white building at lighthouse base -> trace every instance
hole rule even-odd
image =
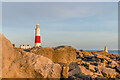
[[[28,46],[20,45],[20,48],[24,49],[28,49],[33,48],[31,46],[27,45]]]

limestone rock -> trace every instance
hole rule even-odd
[[[80,69],[83,74],[84,72],[84,75],[93,75],[93,72],[92,72],[88,70],[84,67],[83,66],[79,66]]]
[[[72,76],[79,77],[83,76],[86,77],[84,76],[89,77],[91,75],[92,77],[93,74],[94,73],[88,70],[83,66],[79,66],[79,67],[74,69],[69,72],[68,76]]]
[[[62,76],[65,78],[68,78],[68,74],[69,68],[68,66],[63,66],[62,72]]]
[[[96,62],[92,62],[89,64],[93,65],[98,66],[98,63]]]
[[[5,78],[60,78],[61,74],[60,76],[61,68],[59,64],[56,64],[54,63],[49,59],[40,55],[37,55],[33,53],[22,51],[21,51],[17,49],[13,48],[13,46],[9,40],[7,40],[2,34],[2,38],[1,36],[0,39],[2,39],[2,77]]]
[[[69,70],[72,70],[79,67],[77,62],[73,62],[69,64]]]
[[[52,60],[53,62],[58,63],[70,63],[76,60],[76,49],[69,46],[57,46],[59,47],[51,48],[44,48],[40,49],[37,53],[36,51],[36,54],[45,56],[46,57]]]
[[[110,58],[103,55],[97,54],[97,58],[103,59],[110,60]]]
[[[97,71],[95,69],[96,66],[92,65],[89,65],[89,70],[93,72]]]
[[[114,61],[111,61],[111,62],[108,66],[112,68],[113,68],[119,65]]]
[[[94,56],[91,52],[84,52],[83,55]]]
[[[49,47],[45,48],[39,47],[34,47],[26,51],[24,49],[20,49],[13,47],[13,46],[9,40],[7,40],[2,34],[2,38],[1,36],[0,39],[2,39],[2,52],[3,56],[2,65],[2,70],[3,74],[2,77],[9,78],[61,78],[74,78],[75,80],[80,79],[92,80],[90,79],[92,78],[96,79],[111,78],[120,78],[120,57],[117,55],[111,54],[104,51],[94,52],[87,52],[83,50],[78,50],[70,46],[60,46],[51,48]]]
[[[69,72],[68,76],[71,77],[69,76],[79,75],[83,75],[83,72],[82,74],[80,68],[76,68],[70,71]]]
[[[115,78],[117,74],[115,70],[116,69],[107,68],[102,66],[100,67],[99,68],[104,77],[109,78]]]

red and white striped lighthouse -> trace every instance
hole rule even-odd
[[[41,43],[40,32],[39,24],[36,24],[35,35],[35,46],[37,47],[41,46]]]

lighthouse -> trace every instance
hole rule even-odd
[[[41,43],[40,32],[39,24],[36,24],[35,33],[35,47],[37,47],[41,46]]]

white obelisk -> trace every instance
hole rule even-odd
[[[104,51],[108,53],[108,49],[106,45]]]

